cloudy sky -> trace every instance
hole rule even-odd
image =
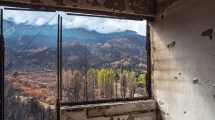
[[[144,21],[121,20],[117,19],[98,18],[94,17],[72,16],[68,15],[67,14],[63,12],[53,13],[55,12],[36,12],[24,11],[4,10],[4,19],[8,19],[13,20],[16,24],[23,23],[35,25],[39,25],[38,26],[46,24],[51,18],[53,18],[49,23],[50,25],[54,25],[57,24],[57,14],[60,14],[63,18],[63,26],[66,28],[85,28],[89,30],[94,30],[100,33],[104,33],[119,32],[127,30],[131,30],[135,31],[139,34],[141,35],[145,35],[146,31],[146,22]],[[52,17],[55,16],[54,18]]]

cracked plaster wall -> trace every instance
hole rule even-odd
[[[213,32],[215,28],[215,16],[214,12],[215,0],[178,0],[178,3],[171,6],[165,6],[165,13],[159,13],[155,21],[150,23],[151,27],[151,40],[152,44],[151,48],[152,52],[152,67],[153,97],[158,101],[161,117],[165,120],[215,120],[215,47],[215,41]]]

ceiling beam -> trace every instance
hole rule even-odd
[[[147,19],[145,20],[153,19],[155,16],[155,1],[157,0],[0,0],[0,5],[5,6],[17,7],[28,8],[35,10],[48,11],[58,11],[73,12],[89,14],[103,15],[108,16],[123,18],[135,20],[142,20]]]

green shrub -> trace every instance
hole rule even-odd
[[[139,76],[136,81],[137,82],[136,86],[137,84],[137,87],[142,87],[142,88],[146,86],[146,74],[143,74]]]
[[[145,83],[142,81],[138,82],[137,82],[136,86],[137,84],[137,88],[138,87],[144,88],[145,87]]]

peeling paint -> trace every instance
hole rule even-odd
[[[55,4],[58,5],[65,6],[65,5],[62,0],[53,0],[57,3]]]
[[[168,11],[169,8],[175,5],[175,3],[176,3],[181,0],[157,0],[157,7],[156,12],[158,13],[162,13],[162,14]]]
[[[96,0],[95,0],[92,2],[92,6],[101,6],[101,4]]]
[[[121,12],[126,10],[126,5],[125,0],[106,0],[103,5],[104,5],[104,7],[109,9],[113,9],[114,11],[117,10]]]
[[[30,3],[32,8],[40,9],[43,8],[43,10],[53,10],[71,12],[72,10],[76,10],[74,12],[97,14],[106,15],[110,15],[114,16],[116,14],[120,14],[120,17],[123,17],[128,18],[129,15],[130,17],[138,20],[139,19],[145,17],[150,19],[155,18],[154,10],[155,0],[47,0],[1,0],[0,6],[1,5],[6,5],[11,4],[11,6],[16,7],[29,7]],[[32,3],[37,3],[35,4],[31,4]]]
[[[74,3],[78,3],[78,0],[70,0]]]
[[[202,37],[208,36],[210,39],[211,41],[213,38],[213,29],[211,28],[207,30],[203,32],[202,32],[201,36],[204,36]]]
[[[138,14],[141,14],[143,12],[141,11],[146,11],[146,6],[148,6],[149,4],[149,6],[153,5],[153,0],[128,0],[128,2],[127,2],[132,10],[133,11]]]
[[[159,100],[159,105],[164,105],[164,102],[160,101]]]

